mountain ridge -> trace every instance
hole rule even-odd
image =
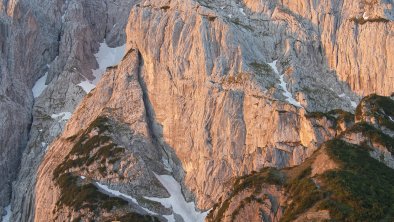
[[[46,207],[55,207],[59,194],[59,187],[51,174],[63,161],[87,158],[80,166],[62,170],[86,174],[90,180],[107,185],[140,201],[153,193],[161,198],[166,197],[166,190],[154,176],[171,174],[179,184],[186,202],[196,201],[197,211],[206,211],[215,205],[231,186],[230,179],[245,176],[266,167],[285,168],[302,164],[323,144],[343,134],[345,142],[357,144],[361,142],[372,144],[374,149],[371,155],[389,166],[393,166],[392,150],[386,143],[393,135],[391,110],[381,104],[389,104],[390,97],[368,96],[373,93],[391,96],[394,84],[390,74],[394,68],[391,50],[394,12],[390,1],[274,1],[183,1],[171,0],[118,1],[96,0],[92,1],[2,0],[0,4],[0,66],[1,76],[0,119],[4,124],[0,132],[0,145],[3,157],[0,168],[4,169],[0,186],[0,215],[11,200],[13,221],[65,220],[71,216],[101,219],[105,218],[88,210],[82,213],[67,207],[58,211]],[[117,130],[100,132],[106,139],[94,144],[90,153],[98,159],[90,159],[80,154],[67,155],[75,144],[70,138],[80,139],[81,135],[91,138],[89,127],[99,116],[108,118],[109,126]],[[104,44],[112,48],[126,44],[125,56],[119,64],[106,68],[106,74],[97,82],[95,71],[103,68],[97,55]],[[157,213],[160,221],[170,216],[175,221],[187,220],[166,206],[145,201],[142,207]],[[39,78],[44,78],[46,87],[36,98],[30,91]],[[121,159],[101,158],[101,154],[117,155],[112,148],[119,145],[127,151]],[[126,211],[113,210],[126,217],[128,212],[147,213],[133,202]],[[125,167],[127,174],[121,175],[114,171],[114,163]],[[96,89],[86,91],[85,85]],[[77,177],[77,183],[86,181]],[[269,220],[279,219],[280,214]],[[271,187],[270,192],[279,192]]]

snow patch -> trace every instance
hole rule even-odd
[[[341,94],[337,96],[340,98],[346,98],[349,102],[350,100],[350,103],[353,108],[357,108],[357,103],[355,101],[351,100],[351,98],[344,93]]]
[[[122,59],[124,55],[126,48],[126,44],[123,45],[115,48],[111,48],[104,42],[100,44],[99,52],[95,55],[97,61],[99,65],[99,67],[97,70],[93,70],[93,74],[96,78],[93,82],[93,84],[97,84],[108,67],[117,65]]]
[[[243,8],[239,8],[239,10],[241,13],[242,14],[246,16],[246,15]]]
[[[357,103],[356,102],[351,100],[350,102],[352,107],[355,108],[357,108]]]
[[[367,12],[364,12],[362,17],[363,17],[364,20],[366,20],[370,17],[367,15]]]
[[[11,205],[8,205],[8,206],[4,208],[4,209],[6,213],[3,217],[2,220],[2,222],[10,222],[11,215],[12,213],[11,209]]]
[[[57,119],[60,117],[62,118],[58,120],[58,122],[65,121],[69,120],[71,118],[72,114],[73,113],[67,112],[63,112],[56,114],[52,114],[51,117],[53,119]]]
[[[168,175],[159,175],[155,174],[156,177],[166,189],[169,192],[170,196],[169,198],[143,197],[149,200],[161,203],[164,207],[168,208],[172,208],[173,212],[181,216],[185,222],[203,222],[209,211],[203,212],[196,211],[196,208],[194,202],[186,202],[186,201],[182,193],[181,186],[172,176]],[[171,220],[166,217],[169,221],[174,221],[173,215]]]
[[[394,122],[394,119],[390,116],[388,116],[389,119],[393,122]]]
[[[95,185],[102,191],[104,191],[104,193],[108,194],[111,196],[113,196],[118,197],[127,201],[135,204],[139,206],[145,211],[150,214],[154,215],[158,215],[157,214],[139,205],[138,201],[134,198],[126,194],[120,192],[116,190],[111,189],[107,186],[96,182]]]
[[[41,142],[41,146],[44,150],[45,148],[45,152],[48,148],[48,147],[47,143],[43,142]]]
[[[92,70],[95,78],[93,81],[85,80],[78,84],[78,85],[82,87],[85,92],[88,93],[95,88],[97,84],[108,67],[117,65],[122,59],[124,55],[126,47],[126,44],[123,45],[115,48],[111,48],[107,45],[105,41],[104,42],[100,44],[99,52],[94,55],[95,56],[99,66],[99,68],[95,70]]]
[[[277,60],[276,60],[271,63],[268,63],[268,64],[280,78],[280,84],[279,84],[283,90],[284,91],[283,95],[287,98],[286,100],[291,104],[297,107],[302,107],[300,103],[294,99],[292,95],[287,89],[287,84],[284,80],[284,74],[280,75],[280,74],[277,68],[276,63],[277,65]]]
[[[85,180],[87,178],[84,176],[80,176],[81,179]]]
[[[46,74],[43,76],[39,79],[38,79],[32,89],[33,94],[34,98],[36,98],[40,96],[45,89],[46,89],[47,85],[45,85],[45,84],[47,77],[48,73],[44,73]]]
[[[96,87],[96,86],[91,83],[90,81],[86,80],[78,84],[78,86],[81,86],[83,90],[87,93],[88,93]]]

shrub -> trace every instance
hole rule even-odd
[[[297,176],[286,184],[286,191],[288,195],[292,200],[291,205],[287,206],[281,221],[293,221],[300,214],[305,212],[319,201],[323,199],[324,195],[322,191],[317,188],[317,187],[310,177],[311,171],[311,167],[309,167],[304,170]]]
[[[341,165],[341,169],[337,170],[329,171],[322,175],[321,178],[323,180],[324,188],[330,195],[320,206],[321,209],[328,209],[333,220],[341,221],[391,221],[394,217],[394,202],[392,201],[394,197],[394,170],[389,168],[375,159],[371,158],[367,150],[359,146],[350,145],[343,141],[339,140],[333,140],[326,144],[327,149],[330,156],[332,158]]]
[[[359,105],[356,109],[356,120],[363,120],[366,116],[375,117],[379,125],[383,126],[391,130],[394,130],[394,122],[391,121],[388,116],[394,117],[394,101],[388,97],[380,96],[376,94],[372,94],[363,98]]]
[[[256,74],[260,74],[259,75],[273,72],[272,68],[267,64],[266,63],[252,62],[254,63],[250,63],[250,65],[254,70]]]
[[[105,209],[109,211],[116,207],[122,207],[128,205],[128,202],[120,198],[115,197],[111,197],[107,195],[100,192],[97,187],[90,183],[82,185],[78,185],[78,177],[73,175],[70,173],[65,173],[60,176],[56,181],[56,182],[60,189],[60,197],[56,205],[59,207],[65,205],[77,211],[83,208],[87,208],[93,210],[100,208]]]

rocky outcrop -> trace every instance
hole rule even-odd
[[[27,143],[30,128],[33,99],[31,89],[35,80],[39,78],[40,72],[45,66],[45,61],[48,61],[55,56],[56,42],[56,37],[43,34],[48,32],[53,33],[57,33],[53,26],[53,20],[46,19],[36,6],[28,11],[29,5],[21,2],[9,1],[2,1],[3,4],[0,19],[1,32],[0,37],[1,52],[0,103],[0,120],[1,124],[0,133],[0,148],[2,155],[0,166],[0,175],[2,179],[0,183],[0,213],[5,206],[9,204],[11,193],[11,183],[16,177],[21,158],[21,154]],[[44,21],[49,25],[47,30],[43,26]],[[20,13],[24,11],[27,13]]]
[[[206,210],[212,207],[229,187],[232,179],[257,171],[264,167],[284,168],[301,164],[323,143],[353,128],[353,112],[360,96],[374,92],[387,95],[391,93],[393,82],[392,46],[393,16],[392,3],[385,1],[282,1],[220,0],[216,1],[192,0],[177,0],[167,1],[153,0],[135,1],[89,0],[83,1],[11,0],[0,3],[0,37],[1,61],[0,118],[5,127],[0,129],[0,145],[5,161],[0,163],[4,178],[0,183],[0,209],[9,203],[11,181],[17,176],[13,169],[20,165],[20,172],[13,186],[13,220],[21,221],[43,220],[44,215],[50,215],[51,219],[63,220],[69,212],[76,218],[104,219],[103,215],[92,215],[73,211],[70,207],[60,208],[56,203],[61,197],[61,187],[51,176],[57,167],[76,157],[69,154],[91,125],[100,116],[108,117],[110,127],[128,126],[124,136],[144,135],[141,144],[128,143],[109,132],[112,142],[128,150],[124,157],[139,161],[133,165],[122,159],[122,165],[131,173],[122,176],[135,179],[132,184],[123,181],[120,174],[102,176],[91,172],[102,167],[99,160],[93,160],[92,166],[80,166],[62,170],[87,177],[94,183],[112,184],[123,192],[141,198],[149,194],[165,197],[165,191],[158,183],[150,190],[136,186],[146,181],[157,181],[153,172],[171,173],[182,186],[182,191],[187,201],[195,200],[200,209]],[[99,67],[94,55],[104,42],[113,48],[126,42],[129,53],[119,65],[110,68],[96,90],[86,95],[84,85],[98,82],[95,70]],[[145,207],[160,215],[177,218],[182,217],[177,212],[150,204],[134,205],[124,211],[146,214]],[[41,77],[47,86],[41,94],[36,96],[29,91]],[[244,213],[254,219],[258,216],[251,208],[244,208]],[[304,218],[324,216],[326,212],[313,211]],[[386,163],[391,161],[385,149],[378,153],[372,153],[375,157],[384,153]],[[86,97],[65,128],[66,122],[85,95]],[[146,166],[147,170],[135,177],[139,169]],[[380,129],[386,134],[391,131],[388,127]],[[114,169],[114,164],[108,164],[106,169]],[[375,126],[380,123],[368,117]],[[89,185],[87,181],[78,179],[82,184]],[[96,155],[97,150],[93,149],[91,155]],[[46,188],[54,191],[45,194]],[[36,184],[36,174],[41,164]],[[256,206],[262,203],[252,201]]]
[[[25,88],[24,99],[29,99],[29,103],[22,106],[19,110],[27,109],[23,112],[14,112],[7,120],[12,124],[16,124],[24,119],[28,119],[23,123],[31,128],[26,132],[25,140],[19,149],[8,146],[13,152],[19,152],[13,157],[9,151],[4,153],[9,156],[8,160],[14,164],[13,173],[15,174],[21,156],[22,160],[18,177],[13,187],[12,207],[15,221],[31,221],[34,216],[33,212],[35,175],[43,157],[47,151],[49,145],[62,131],[70,115],[86,93],[78,84],[87,79],[93,80],[92,69],[97,69],[98,65],[94,55],[99,49],[99,43],[104,41],[112,47],[120,45],[124,42],[125,35],[124,30],[130,8],[136,1],[125,1],[121,2],[105,1],[8,1],[8,12],[11,25],[10,32],[10,42],[14,41],[15,47],[11,46],[9,60],[12,66],[25,69],[9,71],[15,77],[11,80],[16,82],[19,78],[16,73],[21,73],[29,77],[20,77],[23,81],[20,86]],[[34,103],[30,89],[37,86],[36,80],[40,77],[47,87],[42,93],[34,96]],[[17,14],[29,12],[30,17],[26,16],[17,19]],[[1,196],[6,198],[4,205],[8,203],[9,193]],[[26,52],[17,47],[25,47],[32,51]],[[15,117],[22,113],[28,117],[25,118]],[[11,105],[3,104],[11,111]],[[33,54],[44,52],[43,56]],[[39,67],[33,69],[29,64]],[[29,142],[26,138],[29,131]],[[22,156],[21,150],[26,147]],[[34,44],[34,47],[26,44]],[[3,84],[11,84],[9,81]],[[7,132],[1,135],[7,136]],[[12,177],[9,182],[16,178]],[[33,39],[28,41],[27,37]],[[10,126],[5,129],[14,128]],[[18,130],[24,127],[17,127]],[[23,138],[19,136],[19,141]]]
[[[161,174],[165,173],[165,166],[161,159],[168,161],[164,151],[158,146],[154,146],[155,142],[151,134],[147,120],[142,91],[138,81],[140,68],[138,55],[135,51],[129,53],[118,68],[108,72],[92,94],[81,103],[76,112],[68,123],[62,136],[53,143],[40,168],[38,175],[36,188],[35,217],[34,221],[57,220],[82,217],[98,220],[103,219],[103,215],[90,216],[79,209],[73,211],[74,203],[62,202],[68,188],[61,185],[62,177],[70,173],[78,177],[82,176],[98,183],[108,184],[137,199],[165,192],[159,185],[154,186],[157,182],[153,173]],[[136,205],[134,211],[148,213],[140,206]],[[89,115],[85,114],[85,107],[91,107]],[[126,93],[121,96],[113,93],[120,91]],[[90,164],[84,159],[86,154],[89,159]],[[101,147],[93,141],[100,141]],[[48,188],[51,192],[45,192]]]
[[[362,99],[356,110],[355,120],[357,124],[343,133],[342,138],[349,143],[366,146],[371,148],[370,155],[376,159],[384,163],[389,167],[394,168],[394,116],[393,110],[394,106],[394,100],[389,97],[385,97],[372,94]]]
[[[392,93],[393,78],[392,71],[394,67],[392,55],[393,55],[393,50],[394,12],[393,2],[388,1],[378,0],[368,1],[370,0],[349,1],[346,0],[337,2],[325,1],[321,1],[316,4],[309,3],[302,1],[284,1],[283,5],[303,18],[310,20],[319,33],[326,60],[330,68],[335,70],[339,79],[348,83],[354,91],[363,96],[373,93],[377,93],[388,96]]]
[[[260,220],[270,222],[279,221],[283,214],[284,209],[283,207],[287,201],[286,199],[285,190],[280,186],[285,179],[283,174],[276,170],[267,168],[259,172],[254,172],[250,175],[237,178],[229,192],[225,193],[217,203],[213,207],[206,219],[208,221],[262,221]]]
[[[339,89],[346,88],[334,79],[331,72],[323,67],[321,54],[317,51],[310,52],[315,40],[301,34],[305,40],[298,52],[289,45],[294,43],[294,33],[289,34],[285,28],[292,24],[288,21],[262,21],[267,17],[264,13],[249,14],[240,2],[227,3],[223,2],[209,3],[189,1],[184,2],[172,1],[166,4],[159,1],[147,1],[132,9],[126,31],[129,37],[127,41],[129,46],[138,49],[144,62],[143,79],[163,138],[176,152],[186,172],[186,185],[196,194],[200,207],[209,208],[224,190],[223,184],[231,177],[242,175],[266,166],[285,167],[299,164],[314,151],[321,142],[333,136],[332,132],[318,132],[304,115],[304,109],[284,103],[286,99],[279,85],[280,81],[279,73],[284,73],[291,83],[289,88],[296,96],[307,109],[326,109],[332,103],[350,110],[350,103],[347,98],[320,91],[328,85]],[[327,73],[322,79],[310,84],[309,80],[296,82],[302,78],[316,80],[306,68],[311,68]],[[299,62],[311,58],[311,53],[318,58],[301,67]],[[287,13],[277,11],[276,17],[290,17]],[[296,33],[305,33],[306,29],[296,26]],[[304,83],[312,90],[300,90]],[[258,33],[266,32],[266,37],[259,37]],[[317,95],[322,97],[318,102],[314,99]],[[279,63],[271,62],[279,56]],[[151,33],[156,33],[155,38],[151,38]],[[198,172],[208,172],[203,175]]]

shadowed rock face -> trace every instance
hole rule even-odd
[[[336,109],[353,112],[360,96],[372,93],[390,95],[394,84],[393,69],[393,9],[391,1],[235,1],[221,0],[213,2],[200,0],[174,1],[147,0],[143,1],[113,1],[99,0],[73,1],[16,0],[0,2],[0,86],[0,119],[4,126],[0,130],[0,147],[3,156],[0,165],[5,180],[0,181],[0,209],[9,203],[11,181],[15,180],[12,197],[13,217],[15,221],[43,221],[47,214],[53,219],[67,218],[72,209],[66,207],[60,210],[56,204],[59,198],[59,188],[51,173],[62,163],[75,144],[66,139],[73,136],[78,137],[100,116],[105,115],[115,120],[109,124],[113,127],[125,124],[132,135],[143,135],[140,149],[133,149],[134,144],[122,143],[130,151],[126,156],[144,159],[142,164],[130,165],[126,179],[135,180],[132,184],[119,179],[121,175],[109,176],[90,175],[92,181],[117,184],[118,188],[138,198],[151,194],[165,197],[166,193],[158,183],[149,191],[137,186],[143,180],[157,182],[152,172],[170,173],[181,183],[186,200],[195,200],[200,209],[209,210],[230,186],[230,179],[257,171],[264,167],[287,167],[301,164],[325,141],[331,139],[349,127],[348,122],[309,114],[314,111],[325,112]],[[94,56],[103,40],[112,47],[127,43],[128,53],[118,66],[110,68],[97,87],[81,102],[86,94],[78,84],[82,81],[95,79],[91,71],[99,66]],[[29,89],[47,72],[47,87],[39,97],[34,99]],[[150,203],[141,205],[162,215],[169,215],[171,211]],[[52,114],[72,113],[77,110],[69,122],[51,118]],[[73,213],[73,217],[103,219],[103,215]],[[90,173],[79,166],[71,171],[77,174]],[[139,205],[125,210],[146,213]],[[157,154],[140,154],[142,148]],[[133,177],[140,169],[147,167],[138,177]],[[303,107],[292,104],[293,99]],[[247,213],[252,219],[257,215]],[[20,167],[18,177],[16,169]]]
[[[114,4],[101,1],[22,1],[3,1],[0,19],[1,29],[1,85],[0,94],[2,98],[0,105],[0,118],[2,123],[0,139],[0,145],[3,157],[1,161],[1,175],[0,190],[1,196],[0,203],[1,213],[4,206],[8,205],[11,192],[11,182],[15,180],[12,202],[15,221],[31,221],[34,202],[32,193],[36,172],[48,145],[61,133],[66,122],[51,118],[51,115],[66,112],[72,112],[86,93],[77,84],[86,78],[93,79],[91,70],[98,67],[93,55],[99,48],[99,43],[105,40],[111,47],[121,45],[125,38],[124,28],[126,23],[130,8],[134,1],[125,1]],[[31,90],[36,81],[46,73],[47,77],[45,83],[49,87],[38,97],[33,99]],[[18,168],[21,168],[17,179]]]

